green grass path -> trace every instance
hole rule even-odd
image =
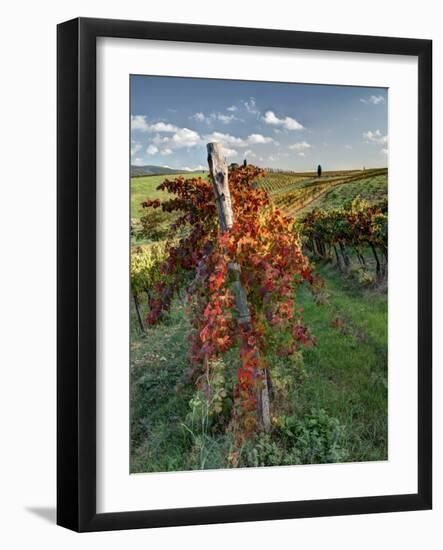
[[[325,408],[328,414],[337,418],[345,425],[348,442],[346,446],[352,461],[387,459],[387,294],[378,294],[346,281],[333,268],[320,268],[329,295],[328,304],[315,305],[307,289],[301,289],[297,300],[304,309],[305,322],[316,336],[317,344],[315,348],[304,353],[304,362],[308,377],[299,392],[300,408],[304,409],[309,406]]]

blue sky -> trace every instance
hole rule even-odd
[[[148,76],[131,76],[131,163],[138,165],[151,164],[183,169],[206,169],[206,142],[215,141],[222,142],[228,162],[242,162],[244,158],[256,166],[302,171],[315,169],[320,163],[324,170],[331,170],[387,166],[388,140],[388,90],[383,88],[355,87],[285,83],[256,82]]]

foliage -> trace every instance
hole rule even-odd
[[[296,305],[296,289],[304,281],[314,284],[316,280],[307,259],[302,253],[300,240],[294,229],[294,222],[272,206],[267,193],[253,184],[262,175],[262,171],[252,166],[243,166],[230,172],[229,179],[235,222],[229,233],[219,232],[212,184],[200,178],[166,180],[157,188],[174,196],[169,200],[145,200],[143,208],[162,208],[162,212],[179,212],[170,230],[170,238],[181,232],[182,236],[176,245],[169,240],[166,249],[167,257],[161,268],[162,279],[157,283],[149,301],[150,309],[147,320],[150,325],[155,324],[170,307],[174,296],[183,288],[187,291],[190,321],[193,329],[189,337],[191,366],[186,375],[206,397],[213,367],[228,351],[236,349],[239,357],[236,382],[232,390],[234,404],[228,428],[236,432],[237,442],[250,435],[257,429],[256,392],[263,382],[263,374],[269,366],[265,356],[271,354],[287,358],[304,347],[313,345],[315,341],[303,323],[302,312]],[[251,322],[247,328],[237,323],[232,280],[229,267],[233,262],[241,267],[241,283],[245,291],[251,314]],[[271,337],[278,332],[279,338]]]
[[[139,227],[134,236],[139,240],[146,239],[150,241],[160,241],[165,239],[168,234],[168,223],[170,220],[168,215],[160,211],[155,211],[149,210],[142,215],[139,220]]]
[[[360,262],[362,268],[366,268],[366,262],[362,251],[362,247],[370,247],[375,259],[377,276],[379,277],[386,272],[388,237],[387,201],[383,201],[378,204],[371,204],[357,197],[340,208],[327,210],[319,209],[314,209],[305,216],[300,222],[300,228],[305,238],[305,242],[310,250],[323,258],[331,254],[331,247],[333,248],[339,267],[342,259],[345,268],[349,268],[349,259],[345,247],[353,248]],[[366,274],[362,273],[359,278],[365,279]],[[384,257],[385,264],[381,264]]]
[[[346,461],[347,455],[343,447],[345,432],[344,428],[336,418],[332,418],[322,409],[313,409],[305,416],[284,416],[280,418],[275,431],[272,435],[266,434],[260,434],[255,441],[244,447],[245,465],[252,466],[268,466],[306,464],[316,464]]]
[[[309,414],[301,418],[297,415],[283,417],[278,427],[278,429],[282,436],[288,443],[292,445],[292,449],[298,453],[299,459],[298,463],[309,464],[334,462],[338,462],[346,458],[346,453],[342,450],[344,434],[344,429],[337,419],[329,416],[324,409],[312,409]]]
[[[165,258],[165,243],[155,243],[141,247],[133,247],[131,251],[130,270],[131,290],[138,301],[143,293],[149,294],[151,290],[161,279],[161,274],[160,267]]]

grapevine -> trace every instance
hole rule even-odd
[[[305,237],[307,245],[310,251],[321,257],[326,257],[329,253],[328,249],[333,248],[339,266],[349,267],[349,257],[345,248],[353,248],[360,263],[365,266],[365,259],[362,253],[362,247],[369,247],[373,254],[376,266],[376,274],[379,279],[382,275],[382,271],[386,271],[388,243],[388,228],[387,205],[386,201],[371,205],[366,201],[357,198],[346,204],[342,208],[329,210],[315,209],[308,213],[300,222],[301,230]],[[382,258],[384,258],[385,265],[382,265]]]
[[[287,357],[304,347],[314,345],[315,339],[303,324],[302,312],[296,305],[296,288],[306,280],[313,286],[316,280],[307,258],[303,255],[299,236],[294,228],[294,221],[284,215],[271,203],[267,192],[254,184],[264,174],[260,169],[249,165],[233,169],[228,175],[235,220],[230,232],[219,232],[213,191],[210,182],[202,178],[165,180],[158,189],[171,193],[171,199],[162,202],[148,200],[143,203],[144,208],[161,208],[163,212],[174,212],[178,214],[170,230],[170,239],[166,246],[166,258],[160,269],[161,276],[150,295],[147,322],[152,325],[160,321],[181,289],[186,290],[188,311],[192,328],[189,338],[190,344],[189,357],[191,366],[186,373],[186,379],[204,393],[210,390],[204,385],[212,365],[219,362],[230,351],[236,352],[238,364],[235,383],[232,392],[234,403],[229,427],[236,433],[237,441],[249,437],[259,429],[256,412],[256,400],[257,390],[263,382],[263,371],[268,376],[272,376],[266,356],[271,353]],[[250,322],[246,328],[236,318],[232,274],[229,266],[234,263],[240,266],[239,276],[250,308]],[[180,235],[178,242],[171,241],[176,235]]]

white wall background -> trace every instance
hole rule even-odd
[[[52,548],[96,548],[98,543],[110,549],[124,547],[215,549],[248,546],[257,549],[273,547],[368,549],[393,547],[407,549],[422,547],[433,550],[441,547],[443,536],[443,492],[439,467],[443,462],[441,425],[443,409],[438,399],[443,389],[440,371],[443,296],[439,288],[434,288],[435,450],[434,511],[240,524],[77,535],[55,526],[55,199],[56,48],[55,27],[58,22],[79,16],[101,17],[292,29],[301,30],[430,38],[434,40],[434,143],[435,281],[442,278],[441,222],[443,162],[438,152],[442,152],[443,35],[439,2],[431,0],[394,2],[379,0],[364,3],[351,0],[320,0],[298,3],[293,0],[275,0],[268,2],[226,0],[215,9],[203,0],[171,1],[157,4],[132,0],[67,0],[60,3],[30,0],[5,4],[2,10],[0,112],[1,161],[0,166],[0,237],[2,260],[0,271],[0,421],[1,425],[0,482],[0,544],[9,550],[31,546]]]

